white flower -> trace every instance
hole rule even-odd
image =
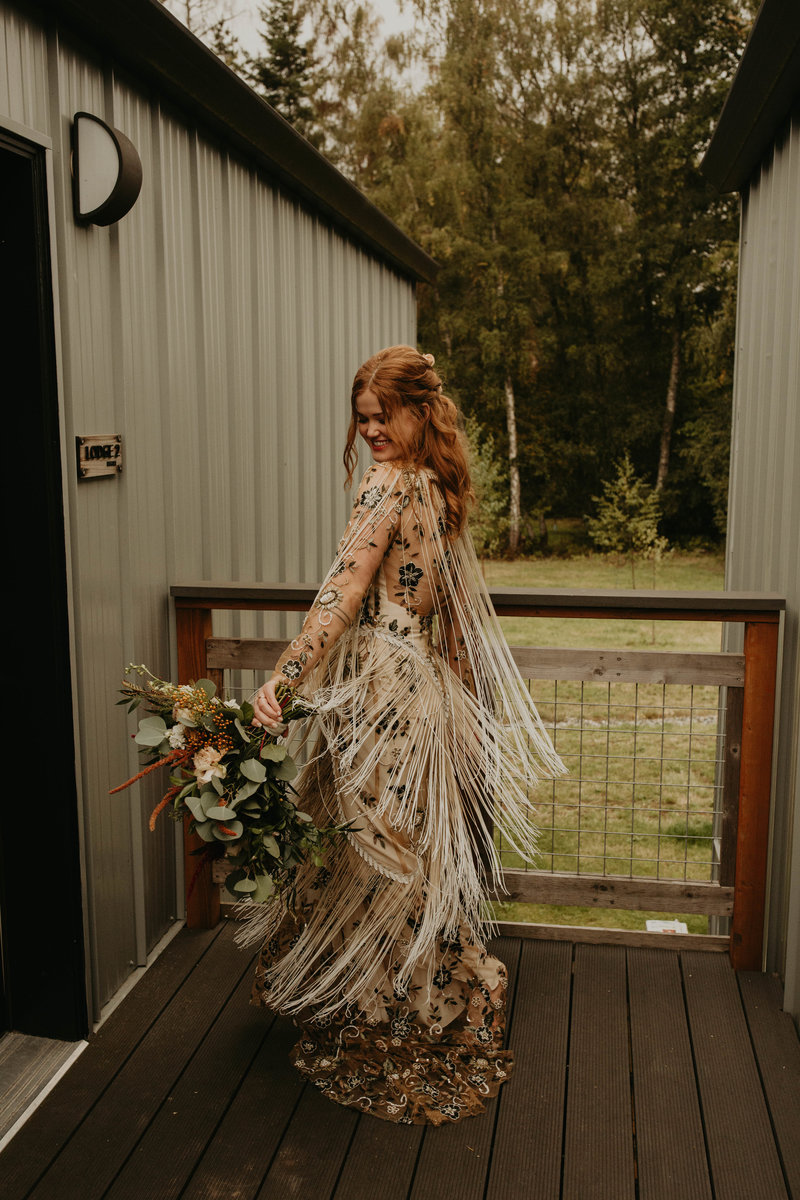
[[[238,708],[239,706],[238,701],[234,699],[229,699],[224,702],[224,706],[228,708]]]
[[[180,706],[176,704],[173,710],[173,718],[180,723],[191,727],[195,727],[195,722],[189,709]]]
[[[225,778],[227,769],[224,765],[220,765],[219,761],[222,756],[220,751],[210,746],[206,746],[195,755],[193,760],[194,768],[194,773],[200,783],[209,783],[214,776]]]
[[[179,749],[184,747],[185,743],[185,737],[183,725],[177,724],[171,728],[168,739],[170,747],[174,749]]]

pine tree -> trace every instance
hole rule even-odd
[[[657,558],[666,549],[667,543],[658,533],[660,514],[660,499],[658,491],[635,473],[628,451],[617,464],[615,478],[603,482],[602,495],[591,497],[598,507],[595,518],[587,518],[587,528],[592,541],[600,548],[625,555],[631,565],[632,587],[636,587],[635,566],[637,558]]]
[[[309,41],[301,38],[306,12],[300,0],[272,0],[269,6],[258,9],[263,23],[261,33],[265,48],[263,55],[250,59],[250,78],[255,89],[262,93],[267,101],[306,138],[316,144],[319,138],[312,98],[315,92],[314,71],[314,58]]]
[[[508,483],[502,455],[497,453],[492,435],[486,434],[475,417],[468,417],[465,421],[465,433],[469,446],[470,474],[477,502],[470,518],[470,531],[478,555],[502,552],[507,542],[508,516]]]
[[[237,37],[230,29],[228,20],[221,18],[210,28],[204,40],[214,52],[230,69],[247,79],[247,58]]]

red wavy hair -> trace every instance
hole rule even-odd
[[[355,446],[358,429],[357,401],[365,390],[370,390],[380,403],[389,433],[400,450],[400,461],[412,466],[426,466],[436,474],[446,508],[448,532],[452,538],[462,531],[467,518],[468,507],[475,499],[470,476],[466,443],[461,431],[459,413],[453,401],[443,395],[441,379],[426,358],[410,345],[397,345],[382,350],[367,360],[356,373],[351,391],[351,418],[343,459],[347,472],[346,487],[350,487],[358,457]],[[409,439],[393,424],[393,417],[402,408],[416,419]]]

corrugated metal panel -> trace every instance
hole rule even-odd
[[[0,9],[7,82],[0,86],[0,113],[53,139],[62,360],[61,417],[68,447],[75,433],[123,433],[125,472],[117,480],[78,483],[72,460],[67,462],[81,745],[87,850],[87,884],[96,1011],[158,940],[177,910],[172,827],[165,821],[154,836],[145,827],[158,785],[112,797],[106,791],[137,767],[121,710],[112,707],[123,666],[132,659],[171,673],[168,586],[181,580],[263,580],[315,582],[326,569],[347,514],[340,457],[348,419],[350,382],[357,365],[380,345],[415,339],[414,287],[272,188],[255,170],[160,108],[157,97],[137,92],[64,40],[46,39],[14,11]],[[114,227],[79,229],[72,220],[68,166],[70,118],[85,109],[125,131],[139,150],[145,172],[142,193],[132,211]],[[298,619],[230,614],[217,625],[221,633],[279,634],[295,630]]]
[[[0,22],[0,61],[5,69],[0,72],[0,111],[11,119],[32,129],[43,131],[48,123],[47,39],[43,29],[30,22],[20,13],[10,10]]]
[[[725,585],[732,590],[764,589],[786,594],[788,599],[782,660],[779,746],[773,816],[768,942],[768,968],[797,972],[800,959],[800,845],[795,850],[794,876],[792,868],[792,836],[800,844],[800,793],[798,789],[800,701],[798,685],[800,590],[800,471],[797,464],[800,447],[800,151],[800,122],[796,118],[751,182],[743,207],[734,401],[729,528]],[[800,978],[795,978],[795,1012],[800,1011]],[[797,910],[789,920],[790,902]]]

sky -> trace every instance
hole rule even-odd
[[[257,33],[259,24],[258,7],[258,0],[238,0],[234,5],[235,15],[231,22],[232,29],[246,50],[253,53],[260,48]],[[396,0],[372,0],[372,6],[383,22],[383,35],[387,36],[410,28],[412,24],[411,10],[402,13]]]

